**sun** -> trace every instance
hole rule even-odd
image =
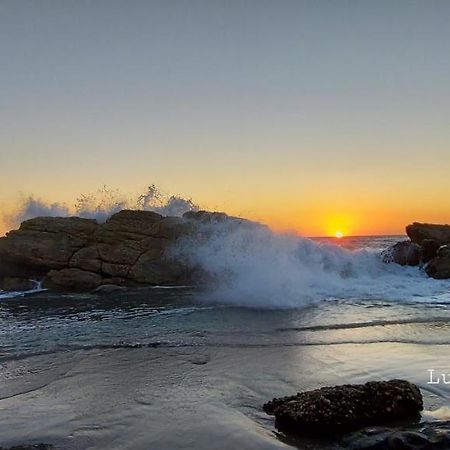
[[[341,231],[336,231],[335,233],[335,237],[339,239],[343,238],[344,236],[343,232]]]

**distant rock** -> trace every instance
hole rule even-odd
[[[251,221],[247,219],[237,217],[229,216],[225,213],[221,212],[211,212],[200,210],[202,211],[188,211],[182,217],[190,223],[207,225],[211,224],[213,225],[220,224],[229,226],[231,228],[238,226],[241,227],[249,227],[263,229],[267,229],[267,226]]]
[[[149,285],[175,285],[190,282],[197,273],[170,257],[169,250],[177,239],[190,236],[211,224],[221,223],[232,226],[255,225],[255,223],[242,219],[230,217],[223,213],[200,211],[187,213],[184,217],[166,217],[151,211],[123,210],[113,215],[103,224],[98,224],[95,220],[72,217],[66,218],[40,217],[24,221],[18,230],[11,231],[4,237],[0,238],[0,286],[5,286],[5,290],[11,290],[20,284],[18,280],[36,279],[43,280],[43,286],[51,290],[84,291],[94,290],[103,285],[130,286]],[[19,287],[28,287],[25,283]]]
[[[438,279],[446,279],[450,278],[450,246],[443,246],[438,249],[437,256],[428,263],[425,269],[427,274],[432,277]]]
[[[264,405],[264,410],[269,414],[275,415],[277,428],[281,431],[302,435],[331,435],[340,434],[368,426],[392,423],[397,420],[416,418],[423,407],[422,396],[417,386],[407,381],[401,380],[392,380],[390,381],[369,382],[363,385],[346,385],[320,388],[316,390],[303,392],[293,396],[274,399]]]
[[[417,244],[421,245],[425,239],[430,239],[436,241],[441,245],[450,244],[450,225],[427,224],[414,222],[406,227],[406,232],[411,241]]]
[[[421,258],[421,247],[418,245],[408,240],[404,240],[406,241],[401,241],[395,244],[390,248],[383,254],[383,260],[388,263],[393,262],[401,265],[405,265],[414,266],[419,265]]]
[[[429,276],[438,279],[445,279],[450,278],[450,258],[446,249],[450,244],[450,225],[425,224],[416,222],[406,227],[406,231],[411,241],[403,241],[399,242],[383,252],[382,257],[384,262],[389,263],[393,262],[402,265],[421,265]]]
[[[437,256],[438,251],[441,246],[440,242],[433,239],[424,239],[421,244],[422,254],[422,260],[425,264],[426,263],[430,261]]]

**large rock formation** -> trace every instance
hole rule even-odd
[[[299,393],[293,396],[274,399],[264,405],[264,410],[269,414],[275,415],[277,428],[281,431],[297,434],[328,435],[333,434],[339,434],[367,426],[382,424],[388,424],[392,421],[416,417],[423,408],[423,400],[419,389],[413,384],[403,380],[390,380],[392,381],[369,382],[363,385],[346,385],[330,387]]]
[[[439,279],[446,279],[450,278],[450,246],[443,246],[439,248],[439,249],[435,258],[432,259],[427,265],[425,269],[428,275],[434,278]]]
[[[409,241],[400,241],[383,253],[383,261],[388,263],[393,262],[402,265],[406,265],[415,266],[420,264],[421,258],[421,247],[418,245]]]
[[[421,245],[420,244],[421,252],[421,258],[423,263],[427,263],[437,256],[438,251],[441,246],[441,245],[438,241],[431,239],[423,239]],[[418,245],[416,244],[411,244],[414,245]]]
[[[427,224],[414,222],[406,227],[406,233],[413,243],[421,245],[425,239],[430,239],[436,241],[441,245],[450,244],[450,225]]]
[[[83,219],[74,217],[66,218],[39,217],[22,223],[19,230],[10,231],[6,237],[0,239],[0,275],[9,275],[19,277],[40,276],[52,269],[61,269],[67,266],[73,254],[88,243],[98,226],[94,220]]]
[[[416,222],[406,227],[406,231],[410,240],[399,242],[390,248],[383,252],[383,260],[388,263],[393,262],[403,265],[422,265],[426,273],[431,277],[438,279],[445,279],[450,278],[450,225],[425,224]]]
[[[102,285],[134,286],[139,285],[170,285],[188,282],[192,275],[180,262],[170,258],[168,250],[178,238],[192,234],[203,224],[213,222],[246,223],[246,221],[228,216],[222,213],[209,213],[204,211],[190,212],[183,217],[164,217],[154,212],[145,211],[124,210],[112,216],[103,224],[99,224],[94,220],[71,217],[67,218],[41,217],[28,220],[22,223],[19,229],[7,233],[6,237],[0,238],[0,286],[21,286],[21,280],[36,279],[43,280],[44,286],[53,289],[80,291],[92,290]]]

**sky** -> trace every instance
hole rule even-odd
[[[127,193],[141,191],[147,184],[156,183],[163,191],[189,197],[206,209],[220,210],[262,221],[277,230],[291,230],[305,235],[352,234],[399,234],[410,221],[450,222],[450,1],[355,1],[149,0],[0,0],[0,208],[4,215],[15,209],[20,195],[31,194],[46,201],[73,204],[80,193],[95,191],[104,184]],[[8,227],[0,221],[0,234]]]

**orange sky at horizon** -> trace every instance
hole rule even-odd
[[[259,221],[276,230],[296,232],[305,236],[333,236],[338,230],[345,235],[402,234],[410,222],[450,223],[450,59],[447,54],[450,40],[450,2],[356,2],[302,1],[273,2],[182,1],[120,2],[42,2],[2,2],[0,18],[0,50],[6,63],[0,72],[0,233],[8,228],[1,214],[11,214],[20,204],[20,192],[50,202],[62,202],[72,208],[79,194],[96,192],[103,184],[131,196],[153,183],[167,193],[190,197],[204,209],[221,211]]]
[[[323,197],[319,204],[317,195],[309,201],[302,202],[291,196],[286,196],[284,201],[278,201],[269,195],[264,198],[253,196],[242,196],[237,202],[237,195],[232,194],[221,201],[215,201],[211,195],[204,195],[204,199],[192,198],[202,209],[221,211],[260,222],[267,225],[276,232],[288,232],[310,237],[323,236],[335,236],[338,231],[345,236],[392,235],[401,235],[405,233],[405,226],[415,221],[433,223],[450,223],[450,207],[445,204],[445,200],[435,198],[433,205],[421,200],[400,205],[396,202],[392,202],[373,199],[369,205],[361,204],[361,199],[356,196],[352,198],[338,198],[330,196],[327,204],[327,196]],[[58,202],[71,208],[75,203],[77,196],[53,198],[37,195],[34,197],[48,203]],[[3,216],[13,215],[18,208],[20,198],[18,194],[14,199],[1,203]],[[0,235],[9,230],[6,220],[2,220],[0,215]],[[433,197],[432,193],[428,192],[428,196]],[[129,199],[137,196],[129,195]]]

